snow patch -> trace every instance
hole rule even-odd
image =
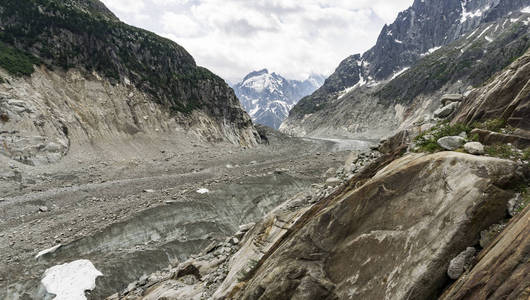
[[[439,47],[434,47],[428,50],[426,50],[428,51],[420,55],[422,57],[433,53],[442,48],[441,46],[437,46]]]
[[[478,35],[476,39],[478,39],[482,37],[493,25],[490,25],[485,29]]]
[[[55,246],[41,251],[35,256],[35,259],[37,259],[42,256],[46,254],[55,252],[58,249],[63,245],[59,244]]]
[[[489,42],[491,43],[493,40],[493,39],[487,36],[485,36],[485,39]]]
[[[468,12],[466,9],[467,0],[465,0],[461,2],[462,12],[460,23],[465,23],[467,20],[475,18],[480,17],[484,14],[483,13],[490,9],[490,6],[487,6],[481,9],[476,10],[472,12]]]
[[[48,293],[56,295],[54,300],[86,300],[85,291],[94,289],[96,285],[95,281],[97,277],[104,275],[101,272],[95,268],[93,264],[88,260],[77,260],[72,262],[60,265],[57,265],[48,269],[44,272],[44,276],[41,282]]]
[[[209,189],[203,188],[199,189],[196,191],[196,192],[200,194],[205,194],[210,192]]]
[[[529,13],[530,15],[530,6],[528,6],[524,8],[520,11],[523,13]]]
[[[400,44],[404,43],[403,42],[397,39],[394,39],[395,42]]]
[[[391,80],[392,80],[396,78],[408,70],[411,67],[406,67],[401,70],[395,73],[391,78]]]

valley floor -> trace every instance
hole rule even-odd
[[[0,191],[3,196],[0,200],[0,299],[22,299],[25,292],[32,297],[45,295],[39,283],[44,271],[51,266],[83,258],[90,259],[105,276],[99,278],[92,297],[97,298],[109,295],[141,276],[197,253],[212,240],[222,240],[236,231],[239,225],[257,220],[276,206],[295,194],[325,180],[323,174],[328,168],[342,166],[352,147],[365,150],[370,144],[366,142],[354,142],[292,139],[284,136],[272,136],[269,144],[247,149],[226,144],[182,143],[159,143],[135,156],[125,152],[122,157],[102,157],[80,154],[67,156],[58,164],[34,167],[3,161],[0,168]],[[62,244],[59,250],[36,259],[37,252]],[[91,157],[87,160],[78,160],[81,156]],[[199,188],[208,193],[198,193]]]

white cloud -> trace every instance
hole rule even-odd
[[[398,13],[412,4],[413,0],[256,0],[139,0],[135,1],[117,0],[103,0],[115,14],[123,20],[136,26],[148,29],[171,39],[185,47],[194,57],[198,63],[229,80],[236,81],[252,70],[263,68],[267,68],[290,78],[302,78],[312,73],[330,74],[341,60],[352,54],[362,52],[373,46],[384,23],[391,23]]]

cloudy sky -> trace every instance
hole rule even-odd
[[[399,11],[404,10],[412,4],[413,0],[206,0],[101,0],[123,21],[132,25],[150,30],[158,34],[171,39],[183,46],[193,55],[198,64],[206,67],[231,82],[236,82],[253,70],[267,68],[291,79],[302,79],[313,73],[328,75],[335,69],[341,60],[352,54],[363,52],[375,44],[379,32],[385,23],[391,23]]]

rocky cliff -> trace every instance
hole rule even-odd
[[[375,46],[362,55],[354,55],[344,60],[319,90],[299,102],[291,111],[289,117],[281,126],[281,131],[300,136],[321,136],[328,133],[338,136],[373,138],[387,136],[432,114],[439,103],[435,101],[444,93],[456,92],[465,93],[470,87],[477,87],[524,53],[529,46],[529,24],[530,12],[525,1],[512,0],[496,1],[452,1],[418,1],[407,10],[400,13],[394,23],[383,28]]]
[[[0,100],[2,154],[26,163],[35,164],[55,161],[67,152],[72,145],[105,143],[103,137],[109,140],[121,138],[129,139],[138,134],[152,135],[165,131],[165,135],[180,129],[194,132],[203,139],[211,141],[227,141],[243,145],[255,145],[259,139],[250,119],[242,109],[233,91],[223,80],[204,68],[197,66],[192,57],[180,46],[154,34],[122,23],[98,0],[84,1],[25,0],[21,1],[5,1],[0,4],[0,40],[1,72],[0,79],[1,93]]]
[[[306,96],[311,94],[323,84],[324,78],[319,75],[312,75],[305,80],[289,80],[276,73],[269,73],[268,69],[252,72],[246,76],[242,81],[234,86],[234,90],[241,102],[243,107],[250,115],[254,122],[277,129],[287,117],[292,107],[301,99]]]

